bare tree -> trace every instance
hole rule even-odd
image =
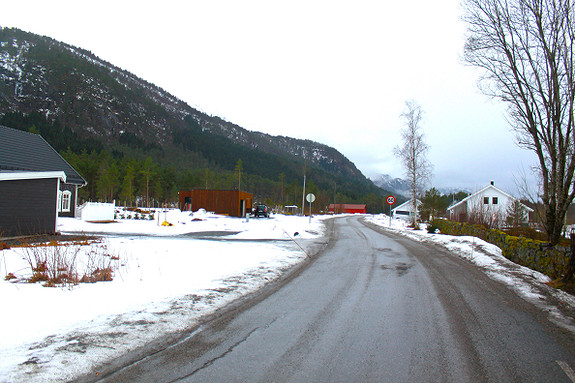
[[[509,119],[521,146],[535,152],[538,158],[538,173],[542,186],[538,196],[545,209],[543,223],[550,243],[557,244],[561,236],[562,228],[567,209],[575,196],[573,185],[575,168],[574,125],[575,70],[574,65],[575,5],[573,0],[465,0],[465,19],[468,24],[468,36],[465,48],[465,61],[484,70],[485,74],[480,83],[483,92],[507,103],[509,110]]]
[[[407,178],[410,183],[411,188],[410,192],[412,201],[414,207],[413,226],[418,228],[417,195],[424,187],[431,177],[432,167],[427,158],[427,154],[429,147],[424,141],[424,137],[420,125],[423,115],[423,111],[420,105],[414,101],[406,101],[406,109],[401,115],[405,122],[405,128],[401,131],[403,143],[403,145],[394,148],[394,153],[402,162],[405,172]]]

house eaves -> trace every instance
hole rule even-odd
[[[59,178],[62,182],[66,182],[66,175],[63,171],[41,172],[33,172],[11,171],[0,171],[0,181],[28,180],[34,179],[38,179]]]

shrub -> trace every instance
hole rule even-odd
[[[73,243],[60,243],[52,242],[40,245],[29,245],[21,248],[22,257],[29,264],[32,275],[27,279],[29,283],[44,282],[46,287],[73,285],[84,282],[112,281],[114,272],[118,267],[119,256],[110,254],[105,244],[84,241]],[[80,279],[79,275],[83,275]]]
[[[568,248],[556,246],[552,247],[546,242],[529,238],[515,236],[509,235],[501,230],[493,229],[488,229],[481,225],[455,222],[437,219],[439,220],[433,220],[432,224],[438,227],[442,234],[459,235],[468,235],[477,237],[497,246],[502,250],[502,255],[508,259],[514,262],[545,274],[552,278],[559,278],[565,273],[569,259],[570,251]]]
[[[29,279],[29,283],[44,282],[49,286],[58,285],[77,284],[78,280],[76,270],[76,262],[78,254],[80,250],[80,246],[67,246],[59,245],[53,241],[46,245],[31,245],[23,248],[23,257],[30,266],[33,276]]]
[[[434,225],[432,221],[431,223],[427,225],[427,232],[431,234],[434,234],[440,231],[438,226]]]
[[[17,278],[13,273],[9,273],[5,276],[5,280],[8,281],[15,279],[17,279]]]

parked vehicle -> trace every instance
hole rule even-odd
[[[252,215],[255,217],[262,217],[269,218],[270,214],[270,210],[267,206],[262,204],[258,204],[255,208],[252,209]]]

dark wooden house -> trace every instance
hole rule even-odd
[[[12,236],[56,232],[57,216],[63,216],[74,217],[77,205],[77,198],[78,188],[86,185],[86,181],[39,135],[11,128],[0,126],[0,236]]]
[[[213,212],[217,214],[227,215],[235,217],[244,217],[251,209],[254,196],[250,193],[234,190],[207,190],[195,189],[197,190],[179,191],[179,208],[183,211],[196,211],[203,208],[207,211]]]

